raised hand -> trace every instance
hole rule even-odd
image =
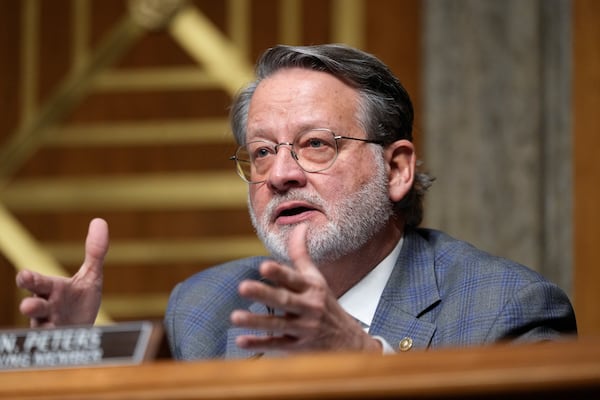
[[[240,283],[239,292],[243,297],[260,302],[278,311],[275,315],[257,315],[244,310],[236,310],[231,315],[231,322],[237,326],[268,331],[268,336],[240,336],[235,340],[238,347],[260,351],[274,350],[290,352],[340,350],[382,351],[380,342],[369,336],[355,320],[344,311],[329,288],[324,277],[311,260],[306,250],[306,236],[307,226],[303,224],[295,228],[290,238],[289,247],[289,254],[293,264],[293,268],[271,261],[264,262],[260,267],[260,273],[266,279],[274,283],[273,287],[262,282],[247,280]]]
[[[93,324],[100,308],[103,277],[103,265],[109,242],[108,225],[103,219],[96,218],[90,222],[89,228],[85,244],[85,259],[77,273],[70,278],[46,276],[32,271],[26,270],[19,272],[16,278],[17,286],[31,292],[33,296],[23,299],[20,305],[20,312],[29,317],[31,327],[52,327],[77,324]]]

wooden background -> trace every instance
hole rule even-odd
[[[88,86],[88,93],[52,123],[41,123],[27,156],[15,163],[5,151],[24,128],[38,120],[74,71],[86,64],[127,13],[127,2],[119,0],[0,0],[0,177],[0,202],[23,228],[71,274],[81,264],[83,240],[89,220],[97,215],[108,220],[111,232],[111,248],[105,268],[104,309],[116,320],[162,317],[168,294],[176,283],[207,266],[237,257],[264,252],[249,223],[245,203],[245,185],[236,175],[228,158],[235,149],[225,120],[232,91],[192,56],[167,29],[143,32],[111,67],[101,72]],[[249,66],[263,50],[277,43],[303,44],[346,42],[376,54],[394,70],[412,95],[417,111],[417,148],[426,134],[421,128],[422,14],[426,3],[415,0],[295,0],[225,1],[195,0],[190,4],[210,21],[222,37],[238,49]],[[600,271],[595,267],[594,246],[600,234],[597,206],[600,202],[600,173],[598,112],[600,104],[600,31],[595,20],[600,16],[600,5],[592,0],[572,0],[573,56],[574,282],[574,297],[580,328],[584,334],[600,334],[599,291]],[[0,326],[25,325],[17,310],[20,295],[14,285],[15,263],[0,253]],[[7,233],[0,225],[0,236]]]
[[[43,127],[52,130],[45,140],[39,139],[34,151],[6,179],[8,183],[0,196],[19,223],[72,274],[81,263],[83,241],[90,218],[103,216],[110,225],[111,247],[105,268],[104,307],[114,320],[162,317],[168,294],[175,284],[205,267],[234,258],[265,252],[253,233],[246,210],[245,185],[237,176],[229,159],[235,149],[226,121],[231,94],[184,50],[167,30],[145,32],[113,67],[102,73],[87,95],[54,125]],[[384,1],[362,2],[310,1],[205,1],[191,2],[227,38],[240,48],[250,67],[263,50],[279,42],[305,44],[352,40],[385,60],[403,80],[417,103],[419,98],[419,3],[415,1]],[[0,24],[4,31],[0,38],[0,91],[0,144],[7,146],[12,135],[28,118],[35,119],[76,65],[94,52],[127,12],[127,2],[119,0],[35,1],[0,1]],[[6,258],[1,267],[2,286],[0,323],[6,325],[23,324],[17,313],[18,296],[14,287],[14,268]],[[346,8],[359,7],[361,25],[347,34],[339,22],[341,2]],[[232,21],[240,13],[251,34],[236,39]],[[34,99],[22,98],[33,91]],[[78,37],[83,44],[73,44]]]

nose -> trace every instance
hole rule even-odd
[[[295,154],[290,146],[279,146],[278,150],[274,157],[275,158],[268,175],[267,182],[268,186],[273,190],[279,192],[284,192],[293,187],[298,187],[306,185],[306,173],[299,165],[296,160]]]

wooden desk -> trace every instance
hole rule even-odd
[[[320,354],[271,359],[189,362],[161,361],[135,366],[94,367],[70,369],[0,372],[0,398],[25,399],[306,399],[417,398],[421,399],[482,398],[543,398],[547,399],[600,398],[600,340],[580,340],[566,342],[529,345],[411,352],[390,356],[359,354]]]

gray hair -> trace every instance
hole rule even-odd
[[[235,139],[241,145],[245,143],[248,112],[253,94],[261,81],[283,68],[302,68],[329,73],[357,90],[360,100],[358,119],[370,139],[381,141],[385,146],[401,139],[413,141],[412,130],[414,115],[412,103],[406,90],[386,65],[373,55],[344,45],[336,44],[301,46],[294,47],[281,45],[268,49],[259,59],[256,66],[257,79],[239,92],[232,105],[230,116],[231,125]],[[423,216],[423,200],[425,193],[434,180],[426,173],[417,171],[412,188],[403,199],[395,204],[396,212],[404,216],[407,225],[416,227],[421,223]]]

